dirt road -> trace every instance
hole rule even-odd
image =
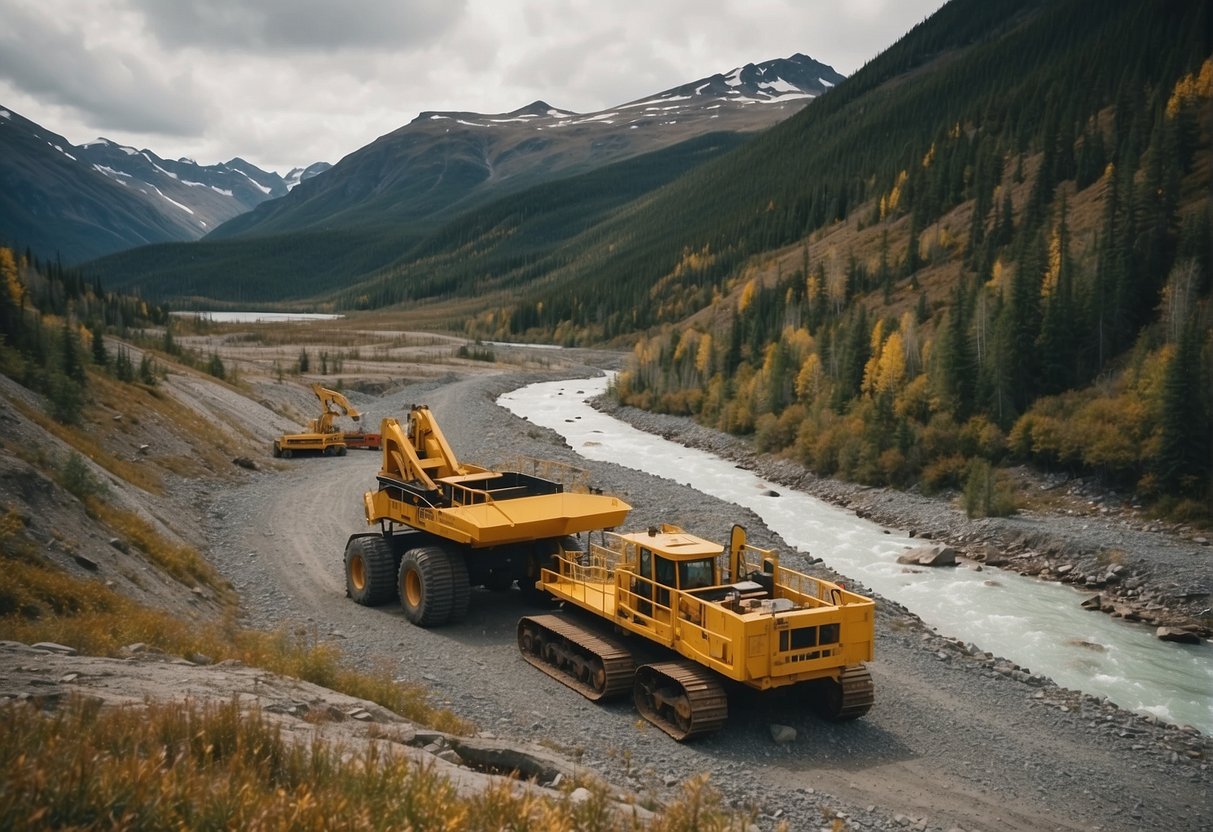
[[[704,771],[733,806],[753,808],[759,828],[826,829],[838,816],[849,829],[1077,830],[1208,829],[1212,822],[1208,741],[1017,675],[986,657],[968,655],[889,602],[879,604],[877,659],[872,666],[878,702],[866,718],[842,726],[820,722],[789,698],[744,693],[730,698],[730,722],[718,735],[681,746],[640,720],[629,702],[597,707],[525,665],[514,646],[514,626],[527,609],[516,591],[499,594],[476,588],[466,622],[429,631],[410,626],[397,607],[363,608],[345,598],[341,555],[348,534],[364,530],[360,495],[373,486],[379,455],[355,450],[344,457],[294,460],[218,496],[209,516],[211,557],[240,592],[246,616],[257,625],[289,627],[325,641],[335,640],[355,662],[431,686],[437,699],[495,736],[542,741],[626,789],[659,800],[689,776]],[[482,377],[443,384],[426,383],[359,407],[367,411],[398,414],[415,402],[429,403],[460,458],[492,465],[518,452],[583,464],[559,439],[491,403],[518,378]],[[636,505],[629,527],[675,519],[692,531],[719,539],[732,521],[744,522],[761,545],[781,542],[752,516],[676,483],[608,464],[589,463],[594,482]],[[796,728],[796,741],[776,745],[768,729],[773,722]]]

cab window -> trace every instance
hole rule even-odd
[[[678,564],[679,588],[685,590],[700,588],[714,585],[713,564],[713,559],[704,559],[696,561],[682,562]]]

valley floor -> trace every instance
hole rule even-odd
[[[379,454],[354,450],[344,457],[271,460],[267,438],[282,430],[282,419],[261,403],[308,407],[299,383],[246,373],[244,384],[253,391],[234,416],[261,445],[249,453],[258,470],[240,472],[235,482],[198,482],[163,498],[199,529],[204,552],[239,594],[242,619],[255,627],[284,627],[339,646],[354,664],[429,686],[438,701],[478,726],[490,739],[537,741],[645,800],[668,799],[689,776],[705,772],[732,807],[753,810],[758,829],[955,830],[1201,830],[1211,824],[1213,741],[1051,684],[935,634],[897,604],[878,602],[875,707],[863,720],[839,725],[818,722],[794,701],[743,694],[732,699],[727,727],[702,741],[680,746],[640,720],[628,701],[598,707],[526,666],[514,645],[515,621],[528,611],[517,594],[474,590],[469,618],[457,625],[429,631],[411,627],[397,607],[363,608],[345,598],[342,554],[347,536],[364,530],[361,494],[373,485]],[[557,435],[519,419],[493,403],[499,394],[529,381],[581,377],[619,359],[576,352],[543,369],[495,369],[472,363],[375,383],[380,393],[352,396],[370,426],[419,402],[430,405],[460,459],[493,465],[519,453],[587,466],[596,485],[633,503],[630,528],[671,521],[704,536],[722,540],[733,522],[743,522],[757,546],[782,543],[752,515],[669,480],[577,457]],[[950,535],[968,528],[939,500],[894,498],[897,514],[881,515],[882,492],[818,484],[878,520]],[[733,441],[653,416],[648,428],[722,446]],[[796,741],[776,745],[769,729],[774,722],[796,728]],[[747,464],[773,466],[766,475],[777,481],[784,464],[747,457]],[[1205,566],[1181,580],[1208,581]],[[173,388],[186,399],[201,383]],[[1099,538],[1083,551],[1097,552],[1106,542]],[[1200,545],[1186,538],[1173,543],[1184,549]],[[1030,521],[1051,528],[1052,517]]]

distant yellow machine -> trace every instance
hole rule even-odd
[[[808,703],[830,720],[849,720],[866,714],[875,700],[872,679],[864,664],[873,657],[875,602],[837,584],[781,567],[776,552],[748,546],[744,528],[734,525],[726,561],[724,547],[668,525],[644,533],[603,535],[603,544],[591,544],[588,552],[563,550],[541,573],[537,588],[590,616],[546,615],[524,617],[518,624],[518,645],[526,661],[595,701],[632,691],[636,707],[643,717],[679,741],[714,732],[727,720],[726,682],[739,683],[758,690],[802,686]],[[636,642],[630,636],[660,647],[665,657],[636,666]]]
[[[378,489],[364,494],[364,510],[368,524],[379,524],[380,531],[350,536],[344,556],[348,596],[362,605],[378,605],[398,597],[408,620],[426,628],[460,620],[467,614],[470,587],[482,585],[501,591],[516,582],[527,595],[543,597],[536,585],[543,566],[552,566],[556,555],[576,542],[569,537],[581,532],[617,526],[626,518],[631,506],[617,498],[568,488],[577,469],[545,462],[549,468],[564,467],[565,475],[538,476],[540,463],[533,465],[538,473],[500,472],[459,462],[427,406],[412,407],[406,429],[391,417],[381,422],[382,466],[378,474]]]
[[[380,434],[357,432],[344,432],[334,425],[335,416],[344,415],[356,422],[360,420],[362,414],[340,393],[313,382],[311,389],[321,403],[321,416],[311,420],[305,432],[283,435],[274,440],[272,451],[274,457],[291,458],[296,452],[318,452],[327,456],[344,455],[348,448],[362,448],[376,450],[380,447]]]

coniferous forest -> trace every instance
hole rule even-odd
[[[1027,10],[1022,3],[952,3],[939,13],[958,17],[941,45],[917,31],[771,138],[796,158],[790,143],[802,139],[821,178],[793,165],[783,183],[763,182],[772,195],[764,211],[740,194],[727,197],[752,209],[734,212],[728,229],[686,247],[684,260],[665,277],[685,294],[711,292],[711,311],[684,327],[660,327],[672,294],[655,292],[646,308],[651,328],[616,387],[623,402],[688,415],[733,432],[753,433],[762,449],[788,453],[819,472],[875,484],[970,487],[988,478],[989,465],[1019,461],[1091,475],[1187,511],[1207,510],[1213,464],[1213,341],[1210,337],[1210,126],[1213,122],[1213,75],[1206,4],[1067,3]],[[860,113],[846,100],[883,83],[879,74],[935,65],[913,92],[909,78]],[[864,127],[836,150],[814,121]],[[960,40],[996,35],[996,42],[949,56]]]
[[[64,424],[77,424],[88,397],[88,366],[107,373],[122,382],[156,384],[156,364],[145,351],[137,366],[124,346],[112,354],[104,341],[106,332],[132,339],[139,328],[150,326],[166,327],[170,320],[166,309],[150,304],[135,296],[105,291],[97,280],[88,280],[79,269],[66,268],[57,262],[41,262],[28,251],[19,256],[11,248],[0,246],[0,373],[46,396],[51,417]]]

